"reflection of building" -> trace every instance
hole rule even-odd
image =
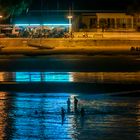
[[[140,72],[0,72],[0,82],[74,82],[95,83],[139,83],[140,81]]]
[[[15,74],[15,78],[17,82],[68,82],[72,81],[72,77],[70,73],[68,72],[16,72]]]

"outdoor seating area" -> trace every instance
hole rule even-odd
[[[17,37],[30,38],[58,38],[65,37],[68,32],[68,29],[65,27],[56,27],[40,26],[18,26],[6,25],[4,26],[0,26],[0,38],[7,37],[13,38]]]

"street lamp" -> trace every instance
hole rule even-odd
[[[67,18],[69,19],[69,33],[73,32],[72,31],[72,20],[73,16],[71,15],[70,14]]]
[[[4,16],[0,15],[0,23],[1,25],[1,21],[3,17]]]
[[[1,21],[3,17],[4,16],[0,15],[0,23],[1,25]],[[1,26],[0,28],[0,34],[1,32]]]

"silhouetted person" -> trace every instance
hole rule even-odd
[[[67,103],[67,108],[68,112],[70,112],[70,108],[71,104],[70,98],[68,98]]]
[[[81,108],[80,112],[81,118],[80,119],[81,127],[83,128],[84,127],[85,117],[84,118],[85,114],[85,109],[83,108]]]
[[[82,108],[81,107],[80,114],[83,118],[85,116],[85,112],[84,108]]]
[[[46,113],[43,111],[41,111],[42,116],[44,114]]]
[[[65,115],[65,110],[62,106],[61,108],[61,114],[62,120],[62,124],[63,126]]]
[[[61,108],[61,115],[64,116],[65,114],[65,110],[62,106]]]
[[[74,98],[74,106],[75,112],[77,110],[78,100],[75,96]]]
[[[37,109],[35,112],[36,116],[38,113]]]

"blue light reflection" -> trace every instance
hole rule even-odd
[[[14,124],[13,128],[17,131],[14,133],[14,137],[13,140],[20,139],[56,139],[54,140],[63,139],[71,139],[71,134],[69,133],[69,129],[73,127],[68,117],[65,118],[64,122],[62,122],[62,118],[60,112],[62,107],[66,108],[65,109],[66,111],[67,107],[66,101],[70,96],[70,94],[66,93],[48,94],[50,93],[46,94],[38,93],[40,94],[28,93],[16,93],[16,97],[14,101],[14,103],[15,107],[12,113],[13,115],[14,113]]]
[[[16,82],[69,82],[73,81],[73,80],[72,76],[70,72],[15,72],[15,76]]]
[[[57,82],[70,82],[72,78],[71,77],[70,73],[66,72],[45,72],[45,81],[48,82],[46,81]]]
[[[22,24],[15,24],[15,26],[42,26],[40,25],[49,26],[70,26],[72,24],[64,23],[48,23],[40,24],[36,23],[30,24],[24,24],[20,23]]]

